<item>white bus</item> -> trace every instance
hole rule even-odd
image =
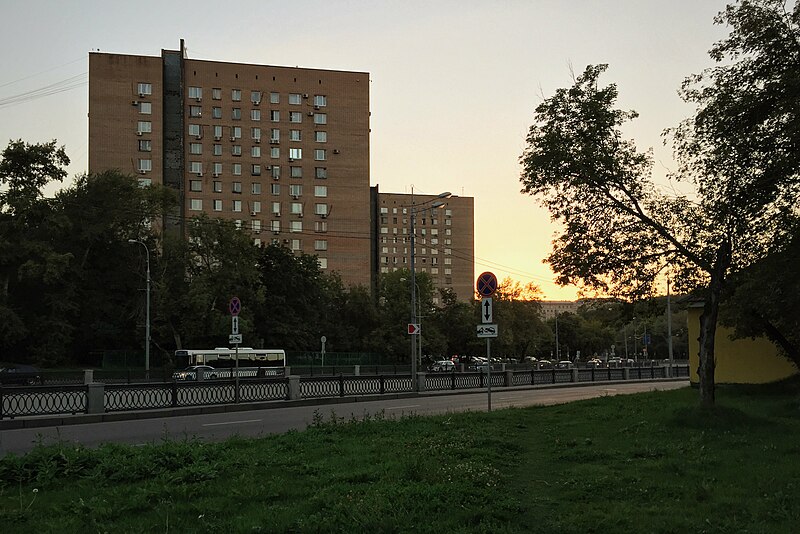
[[[284,374],[286,363],[285,351],[281,349],[255,349],[247,347],[239,347],[238,352],[239,367],[249,367],[264,368],[259,374],[268,375]],[[235,366],[236,350],[225,347],[220,348],[193,350],[177,350],[175,354],[176,366],[181,367],[186,367],[194,365],[208,365],[223,368],[230,368]]]

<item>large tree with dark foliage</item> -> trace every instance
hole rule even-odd
[[[651,180],[652,156],[622,137],[621,127],[638,114],[615,108],[617,89],[613,84],[603,87],[598,80],[606,65],[589,66],[570,89],[560,89],[538,107],[521,160],[523,192],[537,196],[563,228],[548,259],[562,283],[578,282],[589,288],[631,298],[652,292],[668,268],[675,272],[677,289],[697,289],[706,303],[701,317],[699,367],[701,404],[714,405],[714,340],[722,292],[730,273],[741,269],[786,243],[788,220],[797,216],[798,187],[795,144],[799,130],[795,113],[800,105],[797,80],[800,64],[798,9],[785,13],[781,1],[761,0],[734,3],[716,21],[732,25],[731,36],[713,47],[711,54],[721,65],[689,80],[684,86],[683,97],[697,106],[697,114],[672,132],[681,169],[676,178],[694,185],[694,197],[670,196],[659,190]],[[762,99],[773,98],[773,107],[752,109],[756,102],[746,103],[754,90]],[[780,148],[770,157],[766,151],[770,143]],[[781,62],[766,59],[781,50]]]

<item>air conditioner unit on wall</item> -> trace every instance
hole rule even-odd
[[[132,100],[131,103],[133,106],[137,106],[139,105],[139,101],[137,100]]]
[[[313,117],[314,115],[314,113],[310,111],[306,114],[310,117]]]
[[[141,136],[144,134],[142,133],[144,132],[138,131],[136,132],[137,136]]]
[[[258,144],[259,142],[260,144],[260,138],[254,138],[254,143]]]

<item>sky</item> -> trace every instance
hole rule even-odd
[[[641,116],[623,131],[641,150],[654,149],[654,179],[665,183],[667,173],[675,168],[670,147],[663,145],[662,132],[692,114],[692,108],[680,100],[677,92],[684,78],[714,65],[706,51],[728,31],[712,21],[727,2],[716,0],[664,0],[348,1],[162,1],[3,0],[0,39],[0,142],[20,138],[30,143],[55,140],[64,145],[71,160],[70,177],[86,172],[88,161],[88,55],[90,51],[159,56],[162,49],[178,49],[181,37],[185,40],[189,57],[195,59],[370,72],[371,182],[385,192],[440,193],[444,191],[475,198],[475,275],[485,271],[539,286],[545,299],[573,299],[578,295],[576,287],[558,287],[546,259],[557,228],[534,198],[520,193],[520,159],[536,106],[560,87],[568,87],[588,64],[607,63],[610,68],[600,81],[619,86],[618,107],[636,110]],[[48,96],[5,104],[6,99],[53,85]]]

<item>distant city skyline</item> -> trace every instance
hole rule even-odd
[[[603,81],[618,84],[620,108],[637,110],[641,116],[624,131],[643,150],[652,147],[655,160],[654,176],[661,184],[674,165],[669,147],[662,146],[661,132],[690,115],[693,109],[679,100],[677,91],[683,78],[713,65],[706,51],[728,31],[712,22],[726,2],[631,0],[602,2],[582,1],[437,2],[401,1],[358,3],[345,1],[231,2],[225,5],[199,0],[190,4],[146,1],[129,4],[88,1],[73,3],[39,0],[4,4],[5,30],[0,36],[4,69],[0,84],[0,136],[4,146],[10,138],[34,143],[57,139],[71,157],[70,178],[87,170],[88,55],[91,50],[149,55],[176,48],[183,37],[191,58],[370,72],[371,182],[385,191],[430,194],[446,191],[475,198],[475,273],[492,270],[501,280],[506,277],[540,286],[544,298],[555,301],[576,298],[576,289],[556,287],[550,267],[541,261],[549,254],[554,230],[547,213],[532,197],[520,194],[519,159],[536,106],[558,88],[568,86],[587,64],[607,63],[611,66]]]

